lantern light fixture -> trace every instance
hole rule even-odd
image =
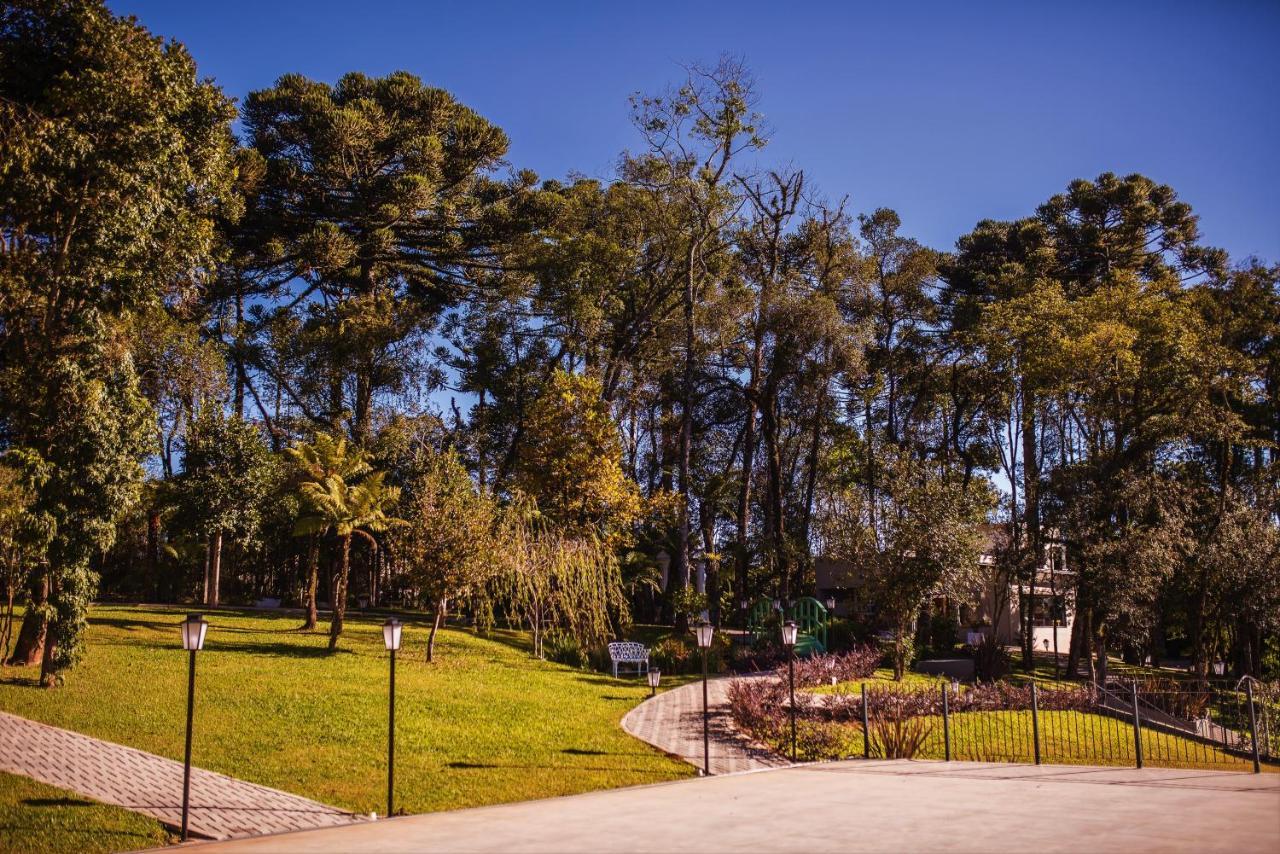
[[[401,644],[403,623],[397,619],[393,618],[388,618],[383,625],[383,633],[384,645],[388,651],[399,651]]]
[[[202,614],[190,614],[181,625],[183,649],[189,651],[200,651],[203,647],[209,623],[204,619]]]

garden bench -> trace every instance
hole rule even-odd
[[[635,671],[637,675],[648,672],[649,666],[649,650],[641,644],[634,642],[610,642],[607,647],[612,666],[614,678],[619,676],[619,666],[628,664],[635,665]]]

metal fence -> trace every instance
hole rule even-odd
[[[859,694],[807,709],[811,716],[853,722],[861,728],[864,757],[931,758],[978,761],[1235,769],[1255,772],[1280,761],[1280,686],[1245,680],[1236,685],[1203,683],[1192,686],[1161,681],[1115,679],[1102,686],[1043,687],[1039,686],[980,685],[964,688],[955,684],[926,692],[863,688]]]

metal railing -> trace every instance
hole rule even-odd
[[[795,711],[801,722],[801,755],[810,759],[860,755],[869,758],[920,758],[976,761],[1198,768],[1249,771],[1280,770],[1280,684],[1253,681],[1185,684],[1133,679],[1108,681],[1107,685],[982,683],[965,687],[955,683],[920,690],[877,683],[845,684],[832,694],[797,694]],[[731,708],[739,726],[762,741],[776,743],[790,712],[789,699],[775,680],[754,680],[731,689]]]

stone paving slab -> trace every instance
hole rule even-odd
[[[702,703],[702,683],[698,681],[659,694],[636,707],[623,718],[622,727],[628,733],[701,769],[704,765]],[[772,678],[767,676],[716,678],[708,681],[708,697],[711,774],[716,775],[781,767],[791,764],[786,760],[753,743],[734,727],[728,712],[727,691],[732,678]]]
[[[24,775],[105,803],[148,815],[176,828],[181,824],[183,763],[114,743],[0,712],[0,771]],[[341,825],[363,820],[361,816],[285,792],[193,767],[191,778],[189,827],[190,833],[214,840]]]
[[[409,852],[519,852],[567,854],[757,852],[816,854],[827,852],[1036,852],[1040,854],[1215,852],[1275,854],[1280,833],[1280,775],[1165,769],[1135,769],[871,760],[850,760],[696,779],[490,807],[402,817],[337,828],[200,845],[200,854],[262,854],[266,852],[370,854]]]

